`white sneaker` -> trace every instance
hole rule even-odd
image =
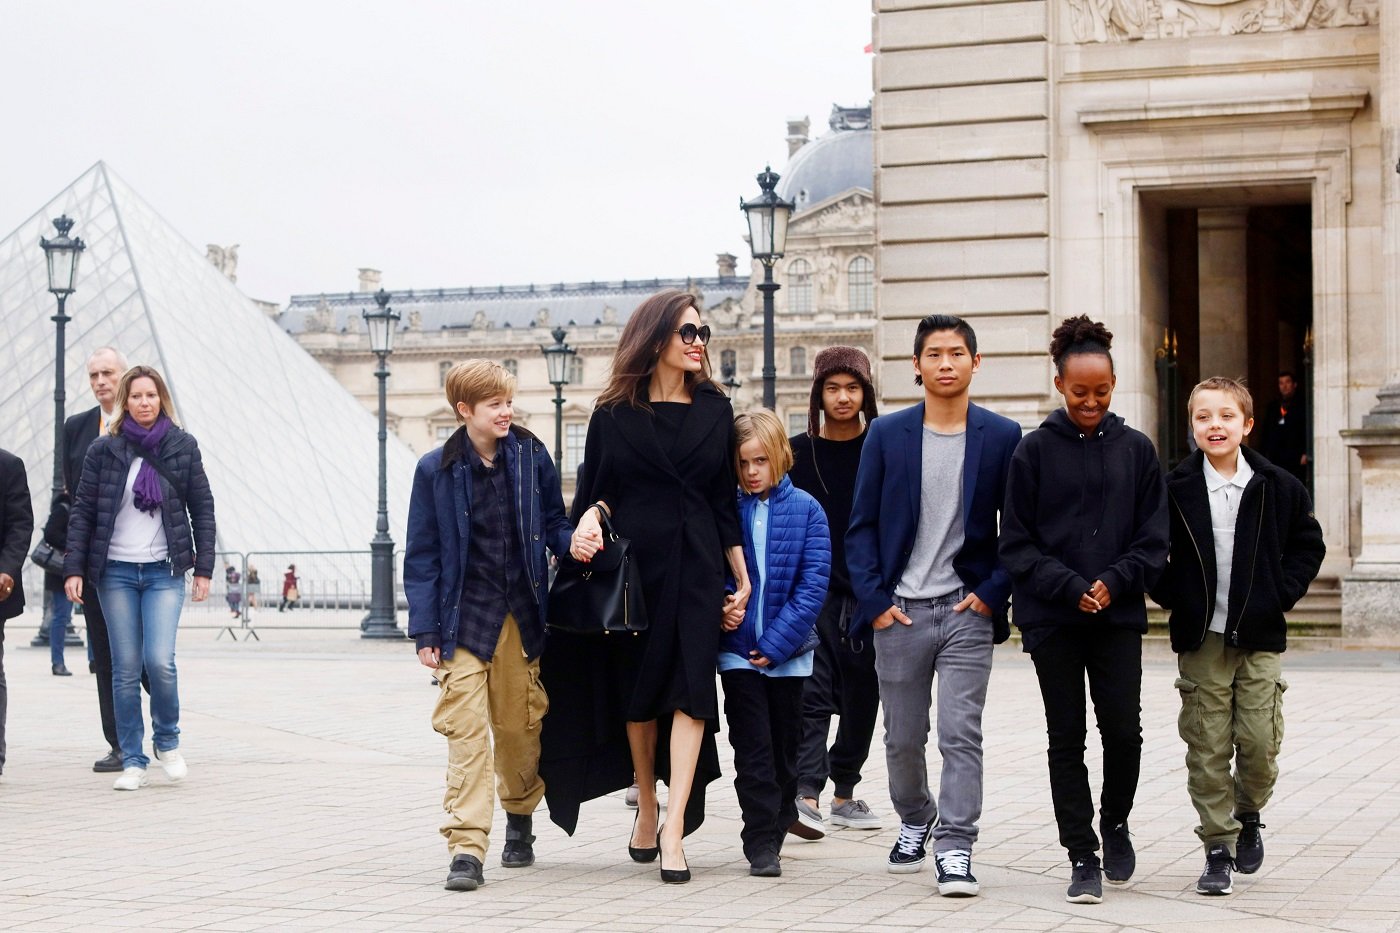
[[[156,757],[166,774],[170,783],[179,782],[187,776],[188,770],[187,765],[178,748],[162,752],[157,749],[153,749]]]
[[[147,770],[143,768],[132,766],[124,769],[121,775],[117,777],[113,785],[114,789],[120,791],[134,791],[148,784]]]

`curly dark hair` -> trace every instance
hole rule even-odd
[[[1085,354],[1098,354],[1108,357],[1112,369],[1113,363],[1110,351],[1113,335],[1102,323],[1093,321],[1085,314],[1066,319],[1053,331],[1049,350],[1058,374],[1063,376],[1065,360],[1071,356]]]

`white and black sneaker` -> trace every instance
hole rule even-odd
[[[980,890],[979,883],[971,871],[971,851],[958,849],[938,852],[934,855],[939,895],[951,897],[965,897],[976,896]]]
[[[1097,856],[1090,856],[1073,862],[1071,881],[1066,893],[1066,900],[1071,903],[1097,904],[1102,902],[1102,869]]]
[[[922,868],[926,855],[926,846],[932,831],[932,822],[925,824],[912,824],[901,822],[898,837],[890,853],[888,861],[888,872],[893,873],[916,873]]]
[[[1196,893],[1213,897],[1232,894],[1232,869],[1235,863],[1224,844],[1214,844],[1207,850],[1205,869],[1197,882]]]

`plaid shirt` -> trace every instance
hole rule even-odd
[[[467,566],[459,603],[462,623],[457,636],[458,643],[483,661],[491,661],[507,613],[512,614],[524,632],[532,626],[537,608],[520,560],[521,547],[516,529],[516,513],[502,453],[499,449],[490,468],[475,455],[471,454],[471,524]]]

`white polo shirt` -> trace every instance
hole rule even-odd
[[[1223,633],[1226,625],[1233,559],[1235,532],[1240,502],[1245,488],[1254,472],[1243,455],[1237,452],[1236,472],[1231,479],[1225,479],[1211,464],[1209,458],[1205,458],[1203,471],[1208,494],[1217,573],[1214,609],[1209,626],[1209,631]]]

